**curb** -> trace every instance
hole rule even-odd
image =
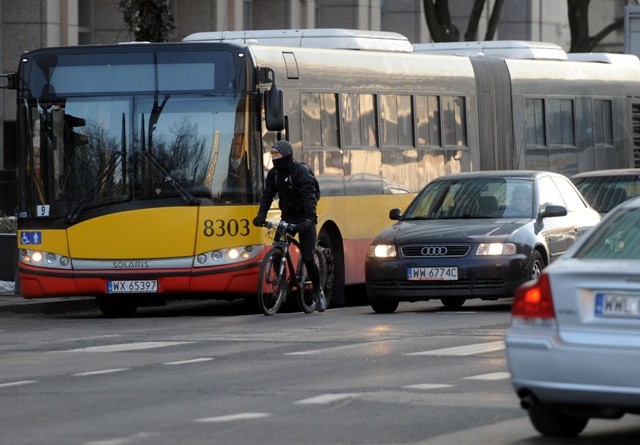
[[[74,312],[90,311],[94,310],[99,311],[94,297],[80,297],[58,298],[29,300],[17,295],[0,294],[0,313],[11,312],[9,313],[32,314],[58,314]]]

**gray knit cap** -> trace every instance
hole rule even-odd
[[[291,144],[287,141],[283,140],[280,140],[275,143],[272,148],[273,150],[277,150],[283,157],[290,156],[292,156],[293,152],[293,148]]]

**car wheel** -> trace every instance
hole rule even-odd
[[[535,280],[540,276],[545,265],[543,258],[539,251],[533,250],[532,256],[529,268],[528,275],[528,280]]]
[[[393,313],[397,308],[399,304],[399,301],[376,300],[370,300],[370,304],[373,310],[377,313]]]
[[[466,300],[466,298],[462,297],[451,297],[447,298],[444,298],[440,300],[443,305],[448,309],[458,309],[463,305]]]
[[[537,403],[532,406],[529,410],[529,414],[530,420],[536,430],[542,434],[548,436],[574,437],[584,430],[589,420],[589,417],[578,417],[567,414],[551,406],[545,404]]]

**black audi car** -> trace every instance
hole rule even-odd
[[[515,288],[524,282],[537,277],[543,268],[560,255],[581,235],[599,222],[600,216],[588,203],[567,177],[552,172],[515,170],[472,172],[446,175],[433,180],[418,194],[405,211],[391,209],[389,217],[397,222],[376,236],[369,249],[365,265],[366,287],[370,303],[376,313],[393,313],[401,301],[421,301],[439,298],[446,308],[459,308],[467,299],[478,298],[488,300],[511,297]]]

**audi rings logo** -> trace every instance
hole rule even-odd
[[[445,256],[447,253],[447,248],[444,246],[426,246],[421,249],[421,254],[424,256]]]

